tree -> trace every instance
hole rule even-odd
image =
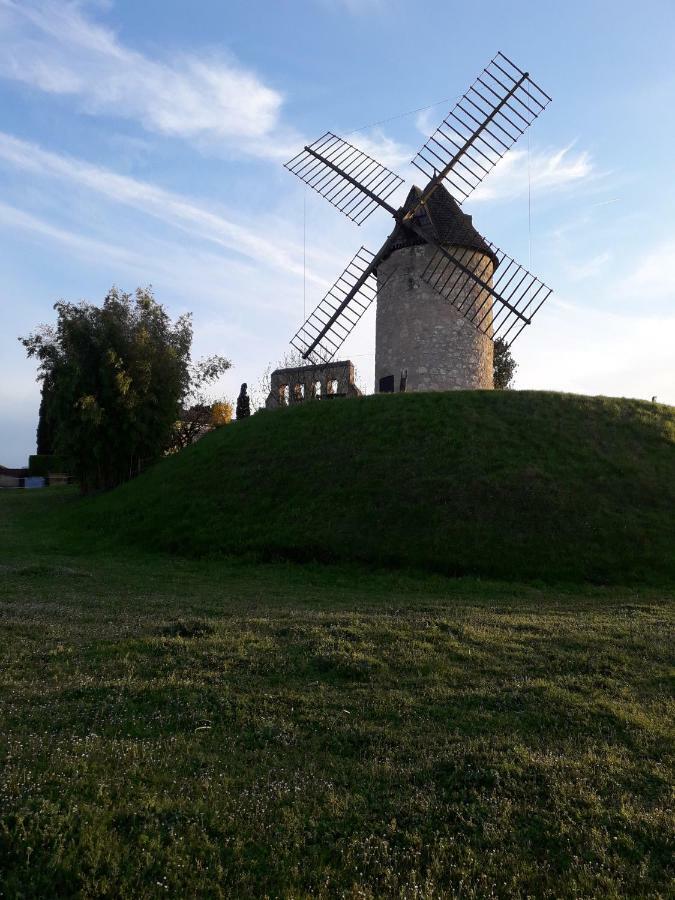
[[[247,392],[247,384],[243,383],[241,386],[240,393],[237,399],[236,412],[236,419],[239,420],[250,416],[250,399]]]
[[[36,449],[38,455],[52,455],[54,443],[54,427],[49,413],[50,389],[50,383],[49,378],[45,377],[42,384],[41,397],[38,418],[38,424],[36,436]]]
[[[493,361],[493,370],[494,388],[499,390],[510,389],[512,386],[516,370],[519,366],[512,357],[509,345],[506,341],[501,338],[497,338],[494,342]]]
[[[211,429],[211,407],[204,403],[197,403],[180,411],[179,417],[174,424],[170,441],[166,449],[166,453],[175,453],[192,444]]]
[[[166,452],[175,453],[194,443],[206,434],[214,429],[230,423],[232,418],[233,410],[231,404],[224,399],[210,404],[205,401],[196,403],[181,411],[180,417],[175,424],[171,440]]]
[[[211,408],[211,414],[210,423],[213,428],[218,428],[231,423],[233,415],[233,409],[232,404],[227,401],[222,400],[214,403]]]
[[[174,324],[149,289],[137,289],[133,295],[111,288],[101,307],[86,303],[56,303],[57,325],[40,327],[35,333],[20,339],[29,355],[39,361],[38,379],[50,387],[43,394],[46,418],[53,426],[53,452],[64,457],[83,492],[110,488],[134,476],[143,466],[159,458],[169,445],[183,404],[199,386],[230,365],[221,357],[213,357],[194,368],[190,360],[192,330],[190,314],[180,316]]]
[[[228,407],[231,421],[232,407],[227,401],[219,401],[212,403],[207,399],[205,389],[231,367],[230,362],[223,357],[215,355],[201,360],[190,366],[190,386],[185,399],[189,404],[182,409],[175,423],[171,439],[166,449],[166,453],[173,453],[183,449],[202,437],[214,427],[228,423],[223,420]],[[217,411],[215,407],[223,407]]]

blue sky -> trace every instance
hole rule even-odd
[[[281,163],[328,129],[348,138],[412,182],[410,160],[425,138],[499,49],[521,66],[553,97],[553,103],[465,205],[479,230],[555,288],[553,297],[515,344],[519,387],[650,398],[675,404],[675,177],[675,4],[672,0],[532,2],[404,2],[400,0],[228,0],[81,0],[0,0],[0,245],[2,324],[0,336],[0,464],[20,465],[33,450],[39,393],[33,363],[25,358],[16,337],[53,318],[52,304],[59,299],[100,301],[112,283],[129,290],[149,283],[172,314],[193,310],[196,356],[219,351],[235,365],[214,392],[234,399],[243,380],[255,388],[265,368],[288,352],[288,340],[360,245],[376,251],[391,226],[385,213],[376,213],[359,229],[285,170]],[[339,355],[354,358],[363,387],[372,390],[374,316],[371,308]],[[306,269],[303,265],[303,221],[306,225]],[[531,230],[528,225],[528,183],[531,191]],[[435,103],[424,112],[400,115]]]

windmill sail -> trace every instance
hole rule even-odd
[[[529,76],[502,54],[498,53],[423,146],[411,162],[432,182],[425,192],[425,201],[439,183],[445,180],[452,194],[461,204],[490,172],[497,163],[552,100]]]
[[[285,167],[319,193],[359,226],[380,205],[392,214],[396,211],[385,201],[403,183],[403,179],[365,153],[332,133],[328,132],[287,163]]]
[[[492,338],[516,338],[552,292],[545,284],[472,229],[470,218],[448,238],[442,218],[434,224],[434,209],[445,181],[455,202],[462,204],[552,100],[524,71],[498,52],[420,150],[412,163],[430,180],[423,190],[414,187],[403,209],[397,210],[387,202],[404,180],[353,145],[328,132],[287,163],[286,167],[359,226],[380,205],[395,217],[396,227],[376,256],[362,247],[290,342],[293,347],[316,365],[331,360],[377,294],[376,268],[394,250],[408,244],[410,234],[417,236],[413,243],[430,245],[435,249],[422,278],[480,330]]]
[[[361,247],[291,341],[291,345],[305,358],[316,364],[330,361],[377,295],[376,267],[382,256],[382,250],[376,255]]]
[[[423,280],[449,302],[478,329],[495,340],[501,338],[513,343],[525,326],[530,324],[534,315],[552,292],[543,282],[490,242],[483,238],[499,263],[498,274],[490,281],[493,259],[477,254],[473,249],[449,251],[439,246],[422,274]],[[468,285],[472,290],[466,291]]]

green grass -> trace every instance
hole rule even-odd
[[[136,546],[184,556],[243,555],[254,559],[338,562],[348,560],[390,567],[412,567],[454,575],[575,582],[675,584],[675,409],[639,401],[532,392],[455,392],[367,397],[347,402],[320,403],[260,414],[217,431],[181,455],[166,460],[120,490],[74,506],[70,524],[74,545]]]
[[[56,897],[418,897],[666,898],[672,895],[672,696],[668,680],[672,658],[673,592],[651,588],[539,586],[351,566],[182,559],[125,548],[100,552],[77,547],[54,529],[80,502],[70,489],[0,495],[0,897]],[[231,438],[205,443],[207,459]],[[256,419],[240,432],[257,434]],[[280,414],[280,429],[296,414]]]

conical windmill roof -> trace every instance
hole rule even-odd
[[[445,187],[441,184],[433,191],[426,204],[426,209],[421,208],[415,218],[418,225],[429,239],[446,246],[452,245],[475,250],[489,256],[497,267],[499,261],[494,252],[473,226],[471,215],[464,213]],[[393,250],[424,244],[422,237],[410,229],[399,224],[395,230]],[[416,207],[423,193],[419,187],[413,186],[410,190],[402,211],[407,212]]]

